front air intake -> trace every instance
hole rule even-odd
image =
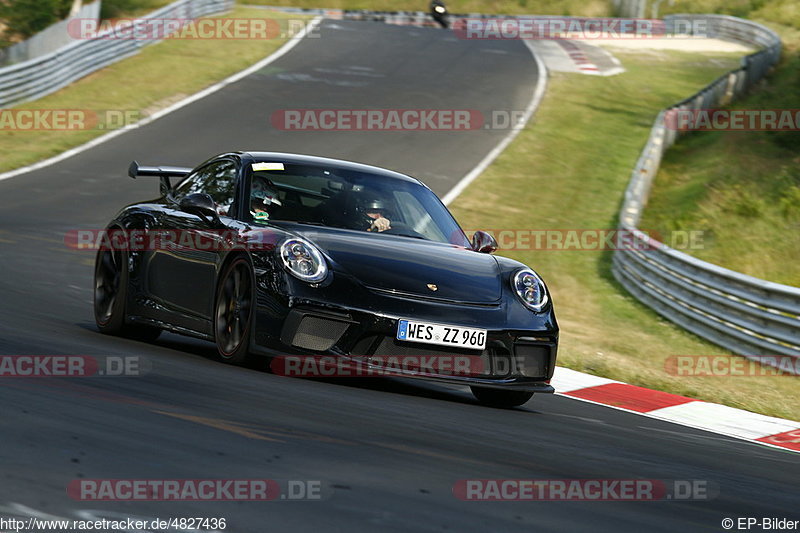
[[[331,349],[341,338],[347,330],[352,321],[345,318],[323,316],[293,309],[285,321],[281,336],[282,342],[294,347],[316,352],[323,352]]]

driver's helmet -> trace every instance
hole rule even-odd
[[[262,176],[254,175],[252,181],[250,203],[250,209],[252,214],[255,219],[268,219],[272,206],[276,205],[281,207],[282,203],[279,199],[278,191],[274,184],[269,179]]]
[[[370,197],[363,200],[360,204],[361,211],[364,213],[378,212],[382,214],[382,215],[386,213],[386,207],[385,203],[381,199],[374,197]]]
[[[362,193],[357,199],[356,207],[358,215],[357,220],[355,223],[358,229],[365,229],[370,226],[376,218],[391,218],[386,202],[379,196],[371,192],[366,193]]]

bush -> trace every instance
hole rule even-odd
[[[67,16],[72,4],[72,0],[0,0],[0,19],[6,26],[4,37],[12,40],[28,38]]]
[[[166,2],[155,0],[103,0],[101,7],[101,18],[106,19],[110,19],[117,18],[135,13],[143,12],[163,4]]]

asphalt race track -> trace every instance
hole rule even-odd
[[[499,410],[479,406],[467,390],[399,380],[318,381],[283,378],[258,369],[231,367],[214,361],[212,344],[168,334],[152,345],[98,334],[92,316],[93,253],[69,250],[63,236],[70,229],[101,228],[125,204],[155,196],[156,180],[124,178],[128,163],[193,165],[216,153],[233,149],[295,151],[378,164],[419,176],[442,196],[508,133],[500,129],[465,132],[282,132],[269,125],[272,111],[289,108],[428,108],[524,110],[538,76],[528,49],[520,41],[461,41],[440,30],[337,21],[323,23],[319,39],[308,39],[262,71],[156,121],[50,167],[0,182],[0,354],[140,356],[152,367],[144,377],[65,379],[4,379],[0,381],[0,516],[226,517],[231,532],[312,531],[720,531],[723,517],[797,517],[799,463],[797,455],[562,397],[538,396],[521,409]],[[452,495],[458,479],[526,479],[618,479],[701,480],[713,487],[711,500],[698,501],[622,502],[463,502]],[[323,498],[317,501],[231,502],[84,502],[68,497],[66,485],[76,479],[267,479],[321,481]]]

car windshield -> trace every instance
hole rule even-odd
[[[291,222],[403,236],[469,247],[469,242],[463,231],[443,204],[429,189],[415,182],[365,172],[318,165],[294,164],[275,161],[263,161],[250,165],[250,213],[255,223],[280,222]]]

